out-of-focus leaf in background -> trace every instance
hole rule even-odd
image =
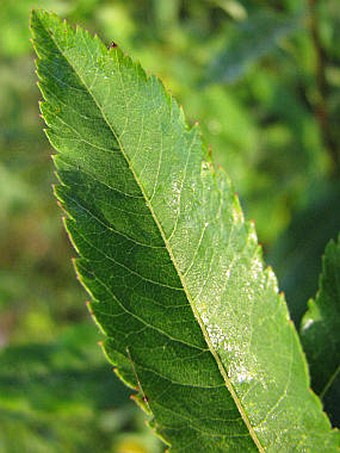
[[[279,46],[280,42],[283,38],[288,36],[302,26],[302,20],[295,17],[283,17],[279,14],[264,10],[264,11],[253,15],[235,25],[235,27],[229,38],[223,43],[222,50],[214,57],[208,70],[207,79],[213,82],[223,82],[232,83],[244,76],[251,64],[255,63],[267,54],[276,50]]]
[[[338,0],[318,0],[314,9],[318,33],[318,47],[312,37],[309,18],[311,2],[298,2],[294,0],[200,0],[189,2],[182,0],[2,0],[0,16],[1,35],[0,49],[0,343],[4,354],[10,348],[30,348],[31,344],[55,344],[71,325],[77,327],[78,323],[90,323],[83,304],[85,295],[74,280],[69,246],[62,230],[58,209],[51,195],[51,184],[55,181],[49,156],[50,148],[43,134],[37,103],[40,98],[35,82],[33,54],[29,40],[28,18],[31,8],[40,7],[51,10],[99,34],[108,45],[113,41],[140,60],[144,67],[160,76],[170,90],[183,105],[191,122],[199,121],[208,145],[212,147],[214,160],[223,166],[232,178],[248,218],[253,218],[266,253],[278,274],[281,287],[286,291],[291,313],[297,322],[306,308],[307,300],[315,295],[322,254],[328,240],[335,237],[340,226],[338,177],[334,177],[336,164],[325,135],[340,149],[340,130],[338,126],[340,111],[340,12]],[[244,62],[243,71],[232,84],[210,80],[201,85],[213,58],[219,53],[230,49],[235,37],[252,18],[267,14],[288,18],[300,17],[303,25],[283,36],[258,59]],[[327,109],[328,129],[321,128],[319,112],[320,105]],[[321,54],[325,87],[321,93],[317,75]],[[135,444],[133,429],[144,434],[137,423],[128,429],[131,442]],[[32,431],[39,440],[42,434],[36,425]],[[15,366],[16,360],[14,352],[7,367]]]
[[[321,270],[320,265],[322,255],[329,238],[336,238],[339,230],[340,218],[339,202],[340,198],[340,186],[336,184],[310,190],[310,204],[296,213],[289,227],[276,243],[268,257],[278,273],[281,285],[284,289],[290,305],[291,316],[298,326],[306,309],[306,300],[317,292],[318,286],[318,276]]]
[[[323,401],[326,409],[329,413],[334,424],[338,426],[340,419],[339,399],[340,389],[340,275],[340,235],[336,244],[332,239],[327,246],[323,258],[323,266],[322,273],[320,277],[319,290],[314,300],[312,298],[308,304],[308,311],[304,314],[301,325],[301,336],[303,345],[309,361],[313,388]]]

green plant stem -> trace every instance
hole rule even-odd
[[[332,176],[336,177],[340,175],[340,158],[336,141],[334,140],[329,119],[329,114],[326,101],[328,93],[328,88],[325,71],[326,65],[326,56],[323,48],[321,42],[318,24],[318,19],[316,10],[317,0],[308,0],[309,16],[309,29],[316,56],[315,72],[317,96],[316,100],[313,104],[314,113],[319,125],[323,141],[329,153],[331,160],[333,163]]]

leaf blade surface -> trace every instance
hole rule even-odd
[[[48,137],[58,152],[55,161],[60,182],[55,193],[69,216],[64,223],[80,256],[76,265],[80,279],[92,296],[92,309],[95,317],[107,336],[105,351],[124,381],[139,390],[141,404],[154,415],[157,432],[177,451],[276,451],[298,445],[304,448],[326,447],[335,451],[337,441],[316,397],[308,389],[308,375],[297,335],[291,323],[283,297],[278,295],[276,279],[271,270],[265,270],[253,225],[245,223],[238,201],[227,178],[221,170],[215,171],[202,144],[197,127],[186,127],[182,111],[156,78],[146,76],[141,68],[115,48],[108,51],[98,38],[94,38],[80,28],[74,31],[54,15],[39,12],[32,15],[34,43],[39,59],[37,65],[40,87],[45,99],[42,110],[48,129]],[[296,411],[300,401],[306,410]]]

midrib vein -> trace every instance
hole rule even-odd
[[[204,324],[194,304],[193,299],[187,287],[184,277],[178,268],[171,246],[160,223],[141,182],[133,167],[129,158],[125,151],[123,146],[119,138],[105,114],[102,107],[97,101],[95,96],[82,77],[64,53],[49,30],[42,24],[62,56],[81,82],[85,89],[90,95],[94,103],[102,115],[105,122],[111,131],[120,148],[122,154],[143,196],[146,201],[151,215],[156,225],[166,246],[170,258],[178,275],[194,315],[200,327],[206,342],[216,362],[220,372],[224,380],[226,386],[232,397],[253,441],[261,453],[265,453],[265,450],[251,424],[241,402],[236,393],[219,356],[213,346]]]

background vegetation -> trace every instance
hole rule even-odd
[[[248,217],[255,220],[267,261],[272,264],[286,293],[292,316],[298,326],[309,297],[314,295],[321,266],[320,258],[326,244],[340,230],[340,157],[340,131],[336,125],[340,111],[340,10],[337,0],[170,0],[40,0],[2,0],[0,19],[1,36],[0,45],[0,340],[0,451],[13,452],[159,452],[161,446],[145,427],[144,418],[128,398],[128,393],[112,372],[97,346],[101,334],[89,318],[84,303],[87,297],[75,279],[70,258],[73,254],[62,227],[59,210],[51,194],[51,184],[55,181],[50,160],[51,149],[43,133],[38,108],[39,93],[35,83],[33,55],[29,40],[28,17],[32,6],[52,10],[98,34],[109,45],[113,40],[152,72],[157,73],[183,106],[190,123],[199,121],[216,163],[222,165],[232,178]]]

